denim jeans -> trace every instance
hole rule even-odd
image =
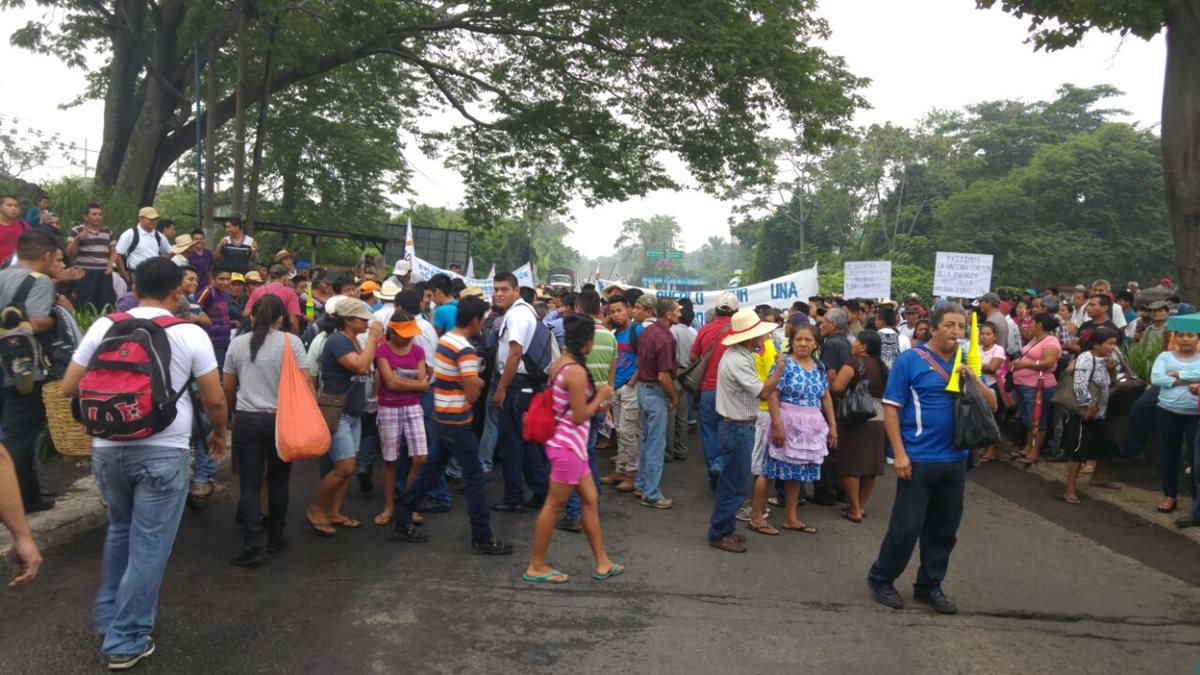
[[[207,439],[212,430],[211,425],[207,417],[198,406],[194,406],[195,416],[191,440],[192,446],[192,465],[191,484],[196,485],[203,485],[212,483],[218,468],[217,462],[208,456]]]
[[[597,490],[597,498],[599,499],[600,484],[596,458],[596,446],[600,427],[603,423],[605,412],[599,412],[592,418],[590,427],[587,450],[591,475]],[[565,507],[565,518],[576,520],[580,519],[581,500],[577,491],[571,494]]]
[[[444,470],[451,456],[457,458],[463,469],[463,476],[467,490],[467,509],[470,522],[472,543],[488,543],[494,538],[490,526],[490,514],[484,491],[484,477],[478,456],[478,442],[470,425],[454,425],[435,423],[435,430],[439,437],[439,443],[431,447],[427,461],[421,468],[407,493],[397,492],[392,522],[393,526],[411,524],[412,512],[418,509],[420,502],[438,480],[444,481]]]
[[[23,503],[26,509],[41,502],[40,485],[37,473],[37,458],[40,448],[38,444],[39,434],[46,426],[46,415],[41,393],[42,383],[38,382],[30,394],[22,395],[14,388],[3,388],[3,410],[0,414],[0,426],[3,430],[6,447],[12,458]]]
[[[664,497],[659,489],[663,469],[668,419],[670,414],[668,400],[665,394],[658,385],[639,383],[637,387],[639,412],[643,436],[639,461],[639,472],[635,481],[635,487],[642,489],[643,498],[649,501],[656,501]]]
[[[493,406],[490,402],[495,392],[495,381],[488,390],[485,408],[485,423],[480,442],[480,460],[485,476],[492,472],[500,435],[500,420],[502,416],[502,410]]]
[[[96,597],[93,618],[95,633],[103,635],[102,652],[107,655],[135,654],[143,651],[154,624],[160,587],[187,496],[189,454],[187,448],[158,446],[117,446],[113,447],[94,447],[92,453],[92,472],[101,495],[107,505],[109,521],[102,554],[100,586]]]
[[[265,468],[268,493],[268,542],[278,542],[282,540],[289,500],[289,485],[291,464],[280,459],[276,447],[275,431],[276,415],[272,413],[238,411],[232,435],[233,450],[239,461],[239,513],[242,523],[243,543],[244,547],[262,547],[264,543],[264,529],[261,517],[261,490]]]
[[[1200,473],[1197,469],[1200,465],[1200,437],[1198,437],[1192,445],[1192,465],[1193,469],[1190,476],[1191,480],[1193,497],[1191,503],[1189,515],[1192,520],[1200,520],[1200,500],[1194,496],[1200,492]]]
[[[702,447],[708,471],[718,473],[722,470],[724,458],[718,435],[719,433],[720,417],[716,411],[716,390],[701,391],[699,408],[700,416],[700,427]]]
[[[549,489],[548,467],[542,448],[538,444],[524,441],[522,437],[522,419],[537,388],[526,376],[517,375],[507,389],[504,404],[504,416],[501,427],[506,436],[504,463],[504,503],[515,506],[525,503],[524,484],[528,483],[535,501],[544,501]]]
[[[72,283],[76,295],[75,306],[83,310],[89,303],[97,310],[103,309],[105,305],[113,305],[116,301],[112,274],[106,274],[105,269],[84,269],[84,277]]]
[[[1181,445],[1189,450],[1194,447],[1197,435],[1197,426],[1200,421],[1200,415],[1188,415],[1172,412],[1160,407],[1156,409],[1156,424],[1158,436],[1158,455],[1159,473],[1162,480],[1163,496],[1174,498],[1178,496],[1178,480]],[[1193,488],[1191,495],[1194,499],[1196,495]],[[1193,474],[1198,469],[1193,465]]]
[[[713,511],[708,532],[709,541],[718,540],[736,531],[735,514],[745,499],[750,475],[751,453],[754,441],[755,422],[737,422],[724,420],[719,418],[718,443],[721,453],[720,464],[722,468],[716,486]]]
[[[946,575],[950,556],[957,540],[957,531],[962,517],[966,470],[965,460],[941,463],[912,463],[911,480],[898,480],[890,522],[877,559],[871,568],[868,577],[873,582],[890,584],[903,573],[919,540],[921,562],[914,589],[925,594],[939,588]]]
[[[1118,456],[1126,458],[1134,458],[1141,455],[1144,442],[1154,433],[1155,428],[1157,404],[1160,388],[1156,386],[1151,386],[1133,402],[1129,413],[1125,433],[1118,451]]]
[[[381,457],[381,448],[377,422],[378,418],[378,412],[364,412],[361,418],[362,420],[361,438],[358,449],[356,471],[360,473],[372,471],[377,462]]]
[[[425,418],[425,428],[429,454],[432,455],[439,442],[433,419],[434,401],[433,390],[431,386],[421,397],[421,403]],[[452,501],[444,473],[437,478],[427,495],[430,500],[441,505],[450,506]],[[396,480],[400,480],[400,472],[398,471]],[[403,474],[407,476],[407,470]]]
[[[676,381],[674,388],[677,401],[677,408],[668,415],[666,455],[675,458],[686,458],[688,445],[688,411],[690,403],[688,392]]]

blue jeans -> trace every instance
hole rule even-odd
[[[720,421],[720,417],[716,411],[716,391],[701,391],[699,407],[701,439],[706,465],[709,472],[719,473],[722,469],[724,459],[718,436]]]
[[[444,472],[450,457],[456,457],[463,469],[463,476],[467,490],[467,509],[470,522],[472,543],[490,543],[493,538],[490,526],[490,514],[484,491],[484,477],[478,456],[478,442],[470,425],[454,425],[435,423],[435,429],[439,437],[439,443],[431,447],[427,461],[421,468],[407,494],[397,491],[392,526],[411,524],[412,512],[419,508],[420,501],[439,480],[444,483]]]
[[[372,471],[376,463],[381,457],[381,447],[377,424],[378,412],[364,412],[362,416],[361,435],[357,455],[356,471],[360,473]]]
[[[721,470],[714,497],[714,507],[708,533],[711,542],[736,532],[735,514],[745,499],[750,475],[751,455],[756,427],[754,421],[734,422],[719,418],[718,438],[721,455]]]
[[[548,467],[543,450],[538,444],[524,441],[522,435],[522,419],[537,388],[526,376],[517,375],[507,389],[504,404],[504,418],[501,425],[505,437],[504,450],[504,503],[512,506],[521,505],[525,502],[524,483],[528,483],[532,491],[534,501],[544,501],[549,489]]]
[[[877,559],[871,568],[868,577],[873,582],[890,584],[903,573],[919,540],[921,562],[914,589],[925,594],[939,588],[947,573],[949,558],[957,540],[957,531],[962,517],[966,470],[965,460],[941,463],[912,463],[912,480],[898,480],[890,522]]]
[[[1158,436],[1158,455],[1159,471],[1162,482],[1163,496],[1173,498],[1178,497],[1178,481],[1180,449],[1181,445],[1189,450],[1194,447],[1197,435],[1197,430],[1200,416],[1175,413],[1160,407],[1156,409],[1156,424]],[[1198,467],[1193,466],[1193,473],[1196,473]],[[1194,499],[1196,494],[1193,490],[1191,495]],[[1195,481],[1189,481],[1193,486]]]
[[[193,458],[191,481],[192,485],[204,485],[212,482],[218,469],[217,462],[208,456],[207,439],[212,430],[211,425],[207,417],[197,406],[195,410],[195,419],[191,441]]]
[[[599,433],[599,429],[603,422],[605,416],[605,412],[599,412],[592,418],[590,428],[587,448],[588,452],[588,459],[592,477],[597,490],[597,495],[599,500],[600,485],[596,459],[596,446]],[[573,491],[565,507],[565,518],[575,520],[580,519],[581,500],[577,491]]]
[[[439,442],[433,419],[434,399],[432,387],[421,396],[421,403],[424,414],[426,435],[429,454],[432,455]],[[441,505],[450,506],[452,500],[444,474],[439,476],[427,495],[430,500]],[[400,472],[398,471],[396,480],[400,481]]]
[[[494,467],[494,460],[500,434],[499,424],[502,416],[502,410],[493,406],[490,402],[495,392],[495,383],[494,381],[487,391],[487,403],[485,407],[485,423],[480,442],[480,459],[485,476],[491,473]]]
[[[642,383],[637,384],[639,412],[643,436],[640,452],[638,473],[635,482],[635,486],[643,491],[643,498],[649,501],[656,501],[663,498],[659,485],[664,465],[669,408],[668,400],[660,386]]]
[[[143,651],[154,626],[159,592],[188,492],[189,454],[187,448],[156,446],[119,446],[115,447],[94,447],[92,453],[92,472],[101,495],[107,505],[109,522],[102,554],[101,578],[93,612],[94,631],[103,636],[102,652],[107,655],[137,654]]]

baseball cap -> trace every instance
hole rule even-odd
[[[140,218],[144,217],[153,220],[160,219],[160,215],[158,211],[153,207],[148,206],[140,209],[138,214]]]
[[[1161,300],[1152,302],[1147,305],[1147,309],[1154,310],[1169,309],[1170,305],[1166,301]]]
[[[410,273],[412,269],[412,264],[410,260],[402,259],[396,262],[393,269],[393,275],[402,276]]]
[[[362,283],[359,288],[360,293],[373,293],[380,290],[381,286],[375,281],[369,280]]]
[[[739,310],[739,303],[736,295],[732,292],[726,291],[719,296],[717,300],[716,307],[719,309],[735,311]]]
[[[654,310],[656,305],[657,298],[649,293],[639,296],[635,303],[635,304],[649,310]]]
[[[264,281],[260,273],[256,270],[248,272],[245,276],[246,283],[253,282],[261,283]]]
[[[359,299],[355,298],[343,297],[335,306],[335,312],[338,317],[345,318],[359,318],[369,320],[371,319],[371,314],[366,304]]]
[[[993,292],[989,292],[982,295],[979,299],[982,302],[988,302],[994,305],[998,305],[1001,301],[999,295]]]
[[[232,273],[230,279],[231,283],[235,283],[239,282],[244,283],[246,282],[246,276],[240,273]]]

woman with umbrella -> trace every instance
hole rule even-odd
[[[1049,314],[1039,314],[1032,317],[1030,340],[1010,366],[1019,399],[1021,419],[1027,430],[1026,442],[1021,453],[1017,453],[1020,463],[1027,468],[1040,461],[1040,450],[1045,441],[1050,423],[1051,407],[1044,392],[1048,389],[1052,391],[1057,384],[1055,370],[1063,345],[1052,335],[1057,323]]]

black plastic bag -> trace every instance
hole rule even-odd
[[[969,450],[983,448],[996,444],[1000,439],[1000,432],[992,411],[985,397],[974,382],[963,378],[962,392],[957,398],[954,409],[955,413],[955,446]]]

